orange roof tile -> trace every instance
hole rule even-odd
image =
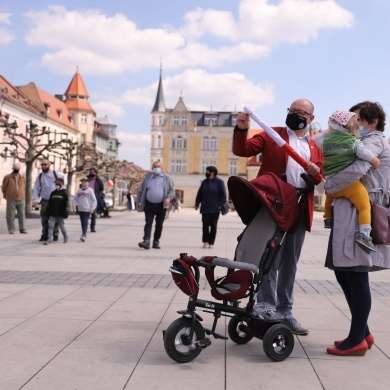
[[[71,122],[71,116],[67,107],[65,103],[47,92],[36,86],[34,82],[27,84],[29,85],[17,87],[26,94],[29,98],[32,101],[44,112],[46,117],[51,119],[56,122],[66,126],[73,129],[77,131],[77,127]]]
[[[80,74],[77,70],[70,83],[64,95],[68,98],[70,97],[68,96],[73,96],[89,98],[89,94],[86,87]]]
[[[6,79],[0,75],[0,95],[2,100],[9,102],[29,111],[35,114],[42,115],[42,108],[36,105],[34,101],[28,96],[19,88],[13,85]]]
[[[77,99],[72,99],[70,100],[66,100],[65,103],[69,110],[81,110],[94,112],[89,102],[85,100]]]

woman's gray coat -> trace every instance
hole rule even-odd
[[[360,266],[369,267],[369,271],[379,270],[385,268],[390,268],[390,245],[376,245],[376,252],[367,252],[355,243],[355,239],[359,232],[358,224],[357,211],[347,199],[343,198],[338,198],[333,201],[334,208],[333,213],[334,222],[332,246],[333,250],[333,263],[334,267],[355,267]],[[367,162],[361,160],[357,160],[350,166],[341,172],[329,178],[325,185],[326,192],[331,194],[345,188],[355,181],[361,178],[361,182],[366,186],[371,202],[385,206],[389,205],[390,195],[390,147],[383,133],[379,131],[373,131],[361,139],[366,147],[372,151],[381,161],[379,168],[375,169]]]

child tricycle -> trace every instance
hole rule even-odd
[[[277,362],[283,361],[292,353],[294,346],[294,336],[290,329],[282,323],[283,317],[269,309],[261,313],[253,308],[262,303],[256,303],[256,297],[265,276],[269,271],[282,244],[287,233],[293,233],[298,219],[300,203],[305,200],[308,193],[314,190],[314,186],[307,174],[303,176],[307,184],[306,188],[298,190],[271,173],[266,173],[250,181],[240,177],[230,177],[228,181],[229,192],[236,210],[246,227],[239,237],[233,260],[214,256],[206,256],[199,259],[182,252],[169,269],[178,288],[189,297],[187,308],[178,312],[181,317],[177,319],[163,332],[164,345],[167,355],[177,362],[184,363],[192,361],[207,347],[212,344],[209,335],[217,339],[229,339],[238,344],[246,344],[254,337],[263,340],[263,350],[270,359]],[[205,275],[211,289],[212,300],[198,299],[201,268],[205,268]],[[214,319],[211,329],[205,328],[201,323],[204,319],[197,313],[197,308],[204,312],[213,314]],[[216,331],[218,321],[221,316],[230,317],[227,329],[227,336]],[[215,273],[216,266],[226,268],[226,276],[216,278]],[[242,299],[247,299],[245,306],[240,306]]]

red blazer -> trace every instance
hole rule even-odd
[[[258,175],[267,172],[272,172],[281,178],[286,169],[289,156],[270,138],[266,132],[262,132],[253,136],[253,137],[247,140],[247,132],[234,131],[233,140],[233,153],[238,156],[243,157],[250,157],[262,153],[262,163]],[[311,154],[309,160],[319,166],[322,173],[323,165],[323,155],[321,150],[316,144],[314,140],[310,140],[309,145]],[[306,227],[309,232],[311,230],[314,208],[314,192],[311,192],[308,197],[308,200],[303,210],[306,214]],[[289,143],[289,139],[287,129],[283,127],[272,127],[280,135],[282,139]],[[319,184],[318,180],[313,179],[315,184]]]

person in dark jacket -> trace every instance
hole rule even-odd
[[[63,235],[64,239],[64,243],[67,243],[69,239],[65,227],[64,223],[64,219],[68,218],[69,213],[68,200],[68,195],[66,189],[64,186],[64,179],[61,177],[57,177],[54,181],[56,188],[51,194],[49,199],[48,210],[49,220],[48,239],[44,242],[44,246],[50,244],[53,240],[53,233],[56,222]]]
[[[203,180],[197,194],[195,204],[195,210],[198,210],[201,203],[200,212],[202,215],[202,234],[203,248],[213,248],[216,236],[218,221],[221,209],[226,202],[226,190],[224,182],[217,176],[218,172],[217,168],[213,166],[208,166],[205,173],[206,179]]]
[[[89,187],[93,189],[94,191],[97,202],[97,209],[100,208],[104,201],[103,199],[104,193],[104,186],[103,182],[97,175],[97,171],[95,168],[91,168],[90,171],[89,176],[88,174]],[[91,216],[90,228],[91,232],[96,232],[96,226],[97,210],[95,210],[95,211]]]

